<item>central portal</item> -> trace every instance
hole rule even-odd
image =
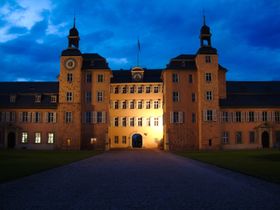
[[[135,148],[142,148],[142,143],[143,145],[142,139],[142,135],[138,134],[134,134],[132,137],[132,147]]]

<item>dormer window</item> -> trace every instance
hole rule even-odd
[[[57,101],[57,96],[55,95],[51,95],[51,103],[56,103]]]
[[[16,95],[10,95],[10,103],[15,103],[16,101]]]
[[[35,103],[40,103],[41,101],[41,95],[35,95]]]

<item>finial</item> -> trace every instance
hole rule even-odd
[[[76,25],[76,18],[74,14],[74,22],[73,26],[75,29]]]

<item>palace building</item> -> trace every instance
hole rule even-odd
[[[280,82],[238,82],[226,81],[226,68],[219,64],[217,50],[212,46],[210,29],[204,22],[200,32],[200,46],[195,54],[182,54],[171,59],[164,69],[146,69],[138,66],[128,70],[111,70],[105,58],[96,53],[82,53],[79,49],[79,33],[75,25],[70,29],[68,39],[68,48],[62,51],[60,61],[60,74],[57,82],[0,82],[0,148],[54,149],[69,149],[73,150],[88,149],[108,150],[112,148],[160,148],[166,150],[200,150],[223,149],[247,149],[275,147],[280,144]]]

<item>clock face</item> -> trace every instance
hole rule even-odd
[[[138,81],[142,80],[142,76],[141,73],[136,73],[133,75],[133,79],[136,81]]]
[[[65,63],[65,67],[70,70],[74,69],[76,65],[76,63],[75,59],[71,58],[69,59],[67,59]]]

